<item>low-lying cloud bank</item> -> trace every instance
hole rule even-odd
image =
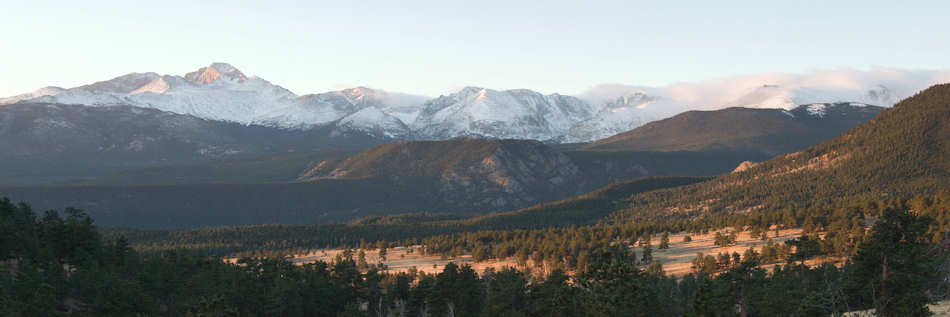
[[[853,69],[823,70],[800,74],[772,73],[737,76],[692,83],[679,83],[661,87],[650,87],[619,84],[605,84],[596,86],[578,96],[594,104],[618,104],[618,100],[629,100],[631,96],[647,95],[651,98],[638,98],[642,103],[624,105],[633,108],[645,117],[659,119],[690,110],[713,110],[736,106],[762,108],[790,108],[803,104],[845,101],[883,106],[887,107],[932,85],[950,82],[950,70],[911,70],[877,67],[867,71]]]

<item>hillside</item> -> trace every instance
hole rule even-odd
[[[851,130],[845,134],[802,151],[783,155],[762,163],[749,166],[743,171],[722,176],[700,184],[635,196],[623,215],[641,219],[667,215],[681,218],[730,214],[759,213],[763,216],[779,219],[782,211],[800,209],[817,208],[841,203],[867,201],[884,197],[909,197],[932,194],[950,188],[950,98],[950,83],[931,87],[883,112],[876,118]]]
[[[563,227],[592,224],[621,206],[629,195],[700,182],[709,178],[672,177],[635,180],[614,184],[590,193],[549,203],[540,204],[516,210],[486,215],[421,213],[389,215],[370,215],[345,223],[316,224],[312,225],[275,225],[225,226],[179,230],[109,229],[104,232],[111,236],[124,235],[137,249],[154,251],[165,250],[169,245],[192,249],[198,249],[211,254],[225,255],[254,250],[282,250],[298,248],[333,247],[343,245],[356,245],[362,240],[371,242],[380,240],[397,241],[403,240],[411,241],[432,236],[488,230],[502,230]],[[201,216],[175,212],[175,216],[192,217]],[[407,201],[424,197],[406,197]],[[251,203],[256,199],[251,198],[242,202]],[[120,224],[109,223],[105,225],[115,226]],[[393,204],[393,210],[398,210],[398,206]],[[154,225],[149,228],[163,228]]]
[[[99,185],[160,185],[220,183],[224,184],[251,183],[275,183],[286,182],[296,179],[302,170],[315,162],[319,162],[330,159],[343,159],[359,152],[355,150],[316,150],[314,151],[288,152],[249,158],[222,159],[183,164],[167,165],[129,170],[92,179],[63,183],[72,184]]]
[[[584,147],[583,150],[629,151],[736,151],[755,152],[769,158],[776,155],[800,150],[836,136],[871,119],[885,109],[881,107],[847,103],[802,105],[791,110],[742,108],[736,107],[712,111],[689,111],[667,119],[652,122],[638,128],[593,143]]]
[[[613,183],[651,176],[682,175],[708,175],[731,170],[737,162],[748,158],[734,153],[676,152],[562,152],[537,141],[455,139],[446,141],[396,142],[382,145],[354,154],[350,151],[317,151],[285,153],[249,158],[224,159],[132,169],[91,179],[83,179],[64,185],[0,186],[0,196],[7,196],[16,201],[30,201],[40,209],[74,206],[88,211],[102,225],[147,228],[181,228],[278,223],[297,224],[340,222],[370,216],[383,216],[411,212],[443,212],[481,214],[517,209],[570,197]]]
[[[135,186],[87,185],[14,187],[0,187],[0,197],[8,197],[14,201],[29,201],[38,211],[67,206],[84,209],[99,225],[106,226],[165,229],[265,224],[306,224],[340,222],[368,216],[377,216],[430,210],[474,211],[464,202],[446,202],[424,191],[378,180],[321,180],[316,182],[296,183],[226,184],[188,184]]]
[[[488,209],[515,208],[530,204],[579,194],[589,187],[588,181],[577,167],[567,156],[536,141],[508,140],[456,139],[448,141],[395,142],[374,147],[344,160],[330,160],[322,162],[301,176],[300,181],[309,181],[323,179],[387,179],[396,184],[414,187],[423,186],[431,191],[431,195],[438,196],[447,201],[467,202],[472,205]]]
[[[127,106],[92,107],[42,103],[19,103],[0,106],[0,148],[4,149],[0,154],[0,185],[50,184],[71,180],[84,180],[142,168],[235,159],[246,159],[279,153],[342,149],[360,149],[387,141],[367,134],[329,127],[306,130],[293,130],[209,120],[157,110]]]

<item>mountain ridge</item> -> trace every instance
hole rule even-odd
[[[361,87],[331,92],[299,95],[256,76],[248,76],[230,64],[214,63],[182,76],[151,73],[131,73],[108,80],[69,89],[47,87],[28,93],[0,99],[0,105],[25,101],[96,106],[130,105],[192,115],[207,119],[294,129],[313,129],[334,125],[338,128],[356,130],[382,137],[418,140],[437,140],[468,136],[472,137],[532,139],[556,143],[591,142],[633,129],[647,123],[693,109],[716,109],[735,106],[755,108],[792,108],[801,104],[851,102],[888,106],[920,85],[938,82],[943,76],[937,73],[925,76],[884,70],[888,75],[875,80],[872,72],[839,71],[829,78],[801,76],[783,80],[775,76],[743,77],[658,88],[618,86],[610,89],[593,88],[583,95],[543,94],[526,89],[494,90],[476,87],[466,87],[451,94],[430,98]],[[902,76],[911,78],[904,82],[898,81]]]
[[[950,189],[950,126],[950,84],[934,85],[898,103],[871,120],[852,129],[840,136],[800,151],[781,155],[709,181],[674,189],[632,196],[625,211],[617,212],[629,219],[642,219],[659,215],[682,218],[761,213],[761,217],[781,217],[781,213],[804,209],[821,208],[837,204],[856,203],[889,197],[913,197]],[[677,197],[676,202],[668,200],[669,195]]]
[[[886,108],[852,103],[802,105],[790,110],[733,107],[714,111],[689,111],[670,118],[652,122],[632,130],[597,141],[582,147],[583,150],[614,150],[637,151],[702,151],[706,150],[759,151],[769,157],[780,154],[800,150],[815,144],[815,140],[826,140],[845,132],[849,129],[870,120]]]

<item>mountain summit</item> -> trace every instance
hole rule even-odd
[[[403,138],[408,136],[408,123],[415,119],[425,98],[417,96],[393,93],[362,87],[314,95],[299,96],[288,90],[258,77],[245,75],[242,71],[227,63],[213,63],[183,76],[148,73],[132,73],[104,81],[69,89],[50,87],[32,93],[1,99],[0,104],[23,102],[69,104],[92,106],[131,106],[155,109],[213,120],[291,129],[310,129],[337,125],[342,130],[357,130],[384,138]]]
[[[858,103],[888,107],[896,100],[945,78],[940,72],[924,73],[891,70],[819,72],[811,75],[764,74],[658,87],[600,85],[577,97],[557,94],[542,94],[528,89],[496,90],[472,86],[434,99],[361,87],[323,93],[299,95],[259,77],[248,75],[228,63],[213,63],[182,76],[151,73],[131,73],[108,80],[69,89],[49,87],[25,94],[0,99],[0,104],[23,102],[111,106],[124,105],[155,109],[207,119],[298,130],[330,127],[370,134],[388,139],[438,140],[470,136],[474,137],[532,139],[558,143],[576,143],[597,141],[689,110],[716,110],[730,107],[792,109],[803,104]]]
[[[241,82],[248,79],[241,71],[229,64],[225,63],[212,63],[210,66],[202,68],[194,72],[189,73],[184,76],[186,80],[194,84],[208,84],[217,80],[223,76],[225,78],[231,81]]]
[[[421,113],[413,125],[420,137],[427,139],[444,139],[460,136],[476,136],[494,138],[516,138],[542,140],[553,140],[565,134],[573,124],[590,117],[592,112],[590,105],[577,98],[557,94],[545,95],[526,89],[500,91],[476,87],[466,87],[456,93],[431,100],[424,104]]]

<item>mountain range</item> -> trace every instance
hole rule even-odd
[[[22,102],[72,104],[91,106],[130,106],[155,109],[204,119],[295,130],[328,129],[355,131],[386,140],[439,140],[464,136],[498,138],[533,139],[548,142],[592,142],[691,109],[713,110],[728,107],[792,109],[800,104],[850,102],[887,106],[939,79],[931,76],[915,81],[896,81],[891,74],[878,80],[864,78],[863,73],[836,73],[833,80],[811,78],[791,80],[782,77],[740,78],[693,84],[679,84],[661,88],[618,86],[598,86],[579,96],[540,93],[525,89],[495,90],[476,87],[466,87],[448,95],[430,98],[361,87],[316,94],[299,95],[259,77],[248,76],[228,63],[214,63],[183,76],[148,73],[132,73],[104,81],[72,88],[47,87],[29,93],[0,99],[0,105]]]
[[[120,172],[150,167],[189,164],[218,160],[244,159],[281,153],[335,150],[360,150],[386,141],[366,133],[330,126],[303,130],[274,128],[205,119],[154,109],[126,106],[90,107],[77,105],[23,102],[0,106],[0,147],[6,149],[0,153],[0,185],[46,184],[90,179]]]
[[[619,142],[608,142],[613,148],[599,149],[603,144],[587,147],[547,144],[534,140],[460,138],[437,141],[395,141],[359,151],[316,148],[334,131],[289,130],[200,119],[194,117],[132,107],[89,107],[68,105],[19,103],[0,108],[21,110],[5,117],[30,125],[9,127],[22,133],[0,134],[0,140],[19,146],[12,153],[33,153],[15,168],[3,169],[26,180],[38,181],[38,174],[52,178],[81,172],[83,177],[69,185],[0,187],[0,195],[31,202],[38,208],[72,205],[89,211],[101,225],[166,228],[273,223],[321,223],[420,211],[482,214],[515,209],[578,195],[612,183],[653,176],[686,176],[713,175],[729,172],[742,162],[769,159],[769,150],[798,150],[844,132],[870,118],[882,108],[846,104],[805,106],[793,111],[734,108],[696,114],[688,113],[633,129],[632,135],[647,135],[660,130],[649,151]],[[702,126],[710,137],[693,140],[689,147],[682,147],[682,126]],[[370,144],[376,140],[363,134],[328,139],[342,142],[336,148]],[[60,119],[59,124],[40,124],[62,111],[82,111],[83,122]],[[135,120],[126,116],[128,111],[145,111],[162,120]],[[764,117],[789,118],[800,117],[776,126],[758,124]],[[734,134],[730,129],[736,126],[748,127],[750,134]],[[88,168],[111,169],[96,176]],[[720,144],[739,144],[743,147],[722,148]],[[25,116],[39,109],[51,112]],[[179,121],[189,124],[153,125]],[[34,145],[43,144],[51,149],[39,148]],[[254,153],[273,153],[256,157]]]
[[[799,151],[847,132],[879,115],[885,109],[861,101],[788,104],[813,99],[855,98],[886,105],[904,90],[876,85],[866,92],[861,84],[839,96],[814,87],[762,85],[729,100],[736,106],[714,111],[688,111],[657,122],[643,117],[681,106],[690,89],[680,88],[655,91],[624,88],[575,97],[524,90],[498,90],[470,87],[434,99],[363,88],[300,96],[221,62],[181,76],[140,73],[70,89],[48,88],[29,94],[4,99],[0,109],[0,145],[9,150],[0,154],[0,195],[33,202],[39,209],[70,205],[85,208],[104,224],[171,228],[226,224],[331,222],[414,211],[488,213],[511,210],[574,196],[609,184],[653,176],[706,176],[757,169],[788,153]],[[281,197],[279,205],[263,197]],[[569,142],[597,139],[584,145]],[[599,103],[596,98],[613,95]]]
[[[535,231],[514,231],[520,229],[557,230],[550,227],[573,227],[589,225],[592,231],[609,231],[611,237],[635,234],[637,228],[651,232],[685,231],[697,234],[705,228],[736,226],[773,226],[825,230],[854,225],[859,235],[876,221],[879,210],[892,207],[907,208],[916,213],[927,214],[936,212],[934,230],[946,225],[948,219],[937,209],[947,201],[950,178],[950,83],[932,87],[913,96],[841,135],[801,150],[777,156],[764,162],[744,164],[744,168],[714,177],[674,177],[638,179],[612,184],[583,195],[512,211],[467,217],[459,215],[407,214],[388,217],[370,217],[340,225],[219,227],[199,230],[159,231],[119,230],[120,234],[130,234],[141,245],[156,246],[165,241],[184,241],[193,248],[226,254],[258,248],[277,241],[290,241],[292,237],[322,237],[282,248],[303,247],[353,235],[367,241],[417,241],[431,237],[429,241],[458,238],[468,232],[480,231],[488,235],[504,230],[508,233],[531,236]],[[834,232],[847,238],[855,232]],[[465,236],[468,242],[483,238]],[[229,241],[227,245],[212,245],[219,241]],[[629,233],[622,228],[634,227]],[[490,244],[498,241],[484,238]],[[934,237],[942,239],[937,230]],[[904,199],[918,197],[910,202]]]
[[[756,151],[767,158],[780,154],[797,151],[814,144],[816,140],[824,140],[832,138],[855,126],[870,120],[879,114],[885,108],[857,103],[804,104],[790,110],[778,109],[764,109],[733,107],[715,111],[690,111],[662,120],[651,122],[638,128],[603,139],[584,146],[584,150],[658,151],[662,152],[677,151]]]

